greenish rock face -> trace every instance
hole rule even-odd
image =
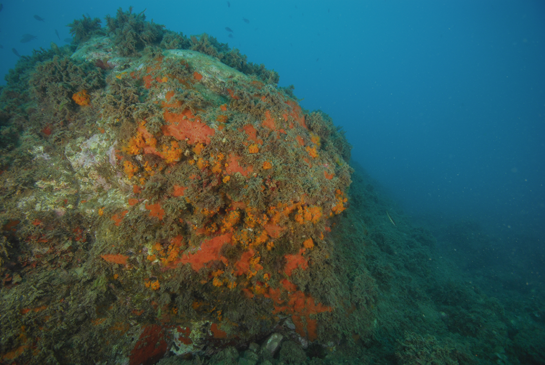
[[[272,333],[267,339],[263,345],[263,349],[267,351],[268,351],[271,356],[274,356],[279,348],[283,337],[280,333]]]

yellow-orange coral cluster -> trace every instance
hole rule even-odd
[[[312,143],[313,143],[319,147],[321,144],[320,137],[317,135],[311,132],[310,133],[311,139]]]
[[[223,165],[222,162],[225,157],[224,153],[220,153],[216,156],[212,154],[211,153],[210,160],[210,164],[213,165],[211,171],[215,174],[222,172]],[[229,180],[228,178],[227,181]]]
[[[136,155],[141,153],[143,148],[148,147],[153,149],[157,146],[157,141],[150,132],[149,133],[145,127],[146,122],[143,120],[138,128],[136,136],[132,137],[129,141],[127,146],[123,148],[124,151],[132,155]]]
[[[162,156],[167,164],[172,164],[170,163],[178,162],[180,159],[182,154],[182,150],[181,150],[177,141],[171,141],[171,145],[170,148],[165,145],[163,147]]]
[[[250,154],[254,154],[259,152],[259,148],[257,144],[253,144],[249,146],[249,152]]]
[[[72,98],[76,103],[77,104],[81,106],[86,106],[90,104],[90,98],[85,89],[73,94]]]
[[[133,177],[136,172],[138,172],[138,167],[137,167],[129,161],[127,160],[123,162],[124,168],[124,170],[130,180]]]
[[[221,229],[222,233],[232,230],[233,226],[237,224],[239,222],[240,216],[240,212],[237,211],[239,210],[233,210],[228,213],[226,217],[222,220],[223,225]]]
[[[346,208],[343,204],[347,202],[347,198],[345,197],[344,196],[343,192],[338,189],[336,191],[336,204],[332,209],[332,213],[329,215],[333,215],[333,213],[338,214],[342,213]]]
[[[217,270],[213,272],[212,275],[214,277],[213,281],[213,285],[217,287],[222,286],[223,284],[222,280],[219,278],[217,277],[223,274],[225,272],[222,270]]]
[[[160,284],[159,280],[154,280],[156,281],[150,282],[150,281],[146,279],[145,286],[148,288],[150,288],[155,291],[159,289],[160,289]]]
[[[306,149],[309,154],[312,158],[314,158],[318,157],[318,154],[316,150],[316,146],[312,147],[312,148],[309,146],[307,146]]]
[[[304,247],[307,249],[312,249],[314,247],[314,243],[312,239],[313,238],[310,238],[306,240],[303,243]]]
[[[168,266],[176,263],[179,261],[181,252],[183,247],[183,237],[180,235],[175,237],[170,240],[170,244],[165,249],[159,242],[155,243],[152,247],[153,254],[150,253],[146,258],[151,262],[155,262],[158,258],[164,266]]]
[[[303,207],[299,206],[298,211],[295,216],[296,222],[300,224],[309,223],[307,222],[317,223],[322,216],[322,208],[318,206],[307,206]]]
[[[198,155],[200,155],[203,149],[204,149],[204,145],[201,143],[197,143],[193,149],[194,153]]]

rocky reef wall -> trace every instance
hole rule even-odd
[[[2,355],[5,360],[38,361],[70,359],[83,363],[125,358],[131,364],[150,363],[170,352],[179,355],[212,354],[227,346],[241,346],[264,339],[279,328],[290,331],[304,343],[318,342],[331,347],[341,339],[332,317],[343,305],[335,272],[334,240],[329,235],[346,206],[351,177],[349,144],[325,113],[304,111],[289,89],[278,88],[276,73],[247,63],[244,57],[205,35],[187,38],[145,21],[144,15],[119,11],[116,18],[108,18],[106,30],[95,20],[86,17],[71,24],[76,44],[62,49],[56,47],[25,58],[8,77],[9,83],[2,93],[2,124],[17,138],[3,139],[2,178]]]

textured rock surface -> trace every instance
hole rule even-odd
[[[153,363],[169,352],[176,355],[211,354],[229,345],[246,346],[267,336],[275,328],[287,320],[294,325],[293,335],[311,342],[331,339],[326,328],[337,325],[331,316],[338,304],[331,283],[337,281],[332,258],[335,243],[329,237],[338,215],[346,209],[348,188],[351,182],[350,146],[325,113],[303,111],[291,93],[276,86],[274,72],[245,64],[243,57],[204,37],[178,38],[191,45],[193,49],[168,49],[164,42],[172,33],[153,36],[154,42],[128,52],[117,31],[107,34],[92,27],[91,36],[81,35],[78,48],[56,48],[26,60],[14,73],[2,97],[4,120],[19,131],[17,145],[10,145],[2,160],[4,241],[2,302],[3,356],[7,359],[42,361],[67,358],[77,362],[112,360]],[[119,12],[115,22],[142,23],[139,29],[158,30],[138,16]],[[249,349],[245,361],[255,363],[260,355]],[[61,353],[52,350],[60,345]],[[235,69],[228,64],[243,65]]]
[[[264,350],[269,351],[267,352],[273,356],[274,356],[279,348],[283,337],[280,333],[272,333],[266,340],[262,345]]]

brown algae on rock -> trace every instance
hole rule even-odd
[[[292,94],[277,86],[278,74],[245,61],[245,57],[205,35],[189,38],[149,25],[143,16],[120,11],[104,30],[88,17],[71,25],[80,43],[75,51],[67,46],[27,58],[12,71],[2,97],[3,120],[20,131],[19,144],[7,146],[0,162],[4,182],[2,219],[4,236],[2,244],[2,358],[7,361],[43,363],[53,359],[80,363],[128,360],[130,364],[153,363],[170,351],[179,355],[216,352],[228,346],[243,346],[265,338],[288,317],[296,330],[284,329],[305,341],[325,343],[340,338],[333,318],[340,305],[335,292],[334,243],[328,234],[347,205],[347,192],[351,182],[350,147],[325,113],[304,111]]]

